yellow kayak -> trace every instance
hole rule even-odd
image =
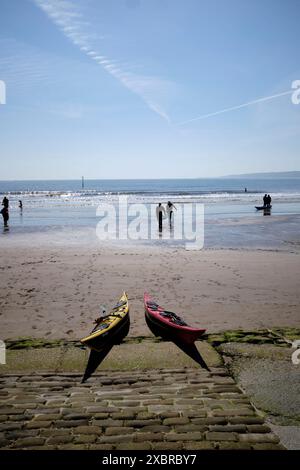
[[[96,351],[101,351],[111,345],[120,343],[124,337],[128,334],[130,321],[129,318],[129,304],[127,294],[124,292],[116,305],[111,310],[109,314],[96,320],[96,325],[90,334],[82,339],[81,338],[81,343]]]

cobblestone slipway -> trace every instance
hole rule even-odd
[[[264,419],[258,415],[248,399],[223,367],[215,367],[211,373],[193,368],[173,369],[160,369],[141,371],[105,371],[96,374],[85,384],[80,383],[81,375],[77,373],[59,373],[4,374],[0,378],[0,450],[17,449],[101,449],[106,450],[143,449],[147,450],[248,449],[282,449],[278,439],[264,423]]]

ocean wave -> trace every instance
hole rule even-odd
[[[5,193],[10,200],[10,207],[17,207],[19,199],[22,199],[24,207],[41,208],[53,207],[63,208],[96,207],[100,204],[108,203],[117,204],[120,196],[127,197],[128,203],[132,204],[136,203],[141,204],[156,204],[160,202],[164,204],[170,199],[174,204],[189,203],[202,203],[207,205],[224,204],[229,204],[256,205],[262,202],[263,193],[259,192],[213,191],[207,191],[191,193],[175,192],[154,192],[150,193],[140,192],[111,192],[89,191],[70,192],[46,191],[23,191],[17,192]],[[288,203],[300,203],[300,192],[280,192],[276,193],[271,193],[273,204]]]
[[[130,196],[179,196],[186,197],[190,196],[197,197],[210,197],[214,196],[219,197],[225,197],[240,196],[247,197],[247,196],[264,194],[266,191],[256,190],[248,190],[248,191],[232,189],[233,190],[223,189],[218,190],[143,190],[133,190],[111,191],[88,190],[82,191],[28,191],[24,190],[20,191],[14,191],[0,192],[0,196],[25,196],[38,197],[42,196],[47,197],[59,197],[63,198],[70,197],[76,197],[80,198],[84,197],[111,196],[123,196],[121,195]],[[271,193],[274,195],[300,195],[300,192],[294,191],[287,191],[289,192]]]

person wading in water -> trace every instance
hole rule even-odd
[[[8,226],[9,214],[9,200],[5,197],[4,196],[2,203],[3,207],[4,206],[1,211],[2,217],[3,215],[4,227],[6,227]]]
[[[172,218],[174,210],[174,209],[177,210],[175,206],[169,201],[168,202],[166,208],[168,216],[170,226],[171,228],[172,222]]]
[[[165,218],[165,210],[161,203],[160,202],[156,208],[156,215],[158,220],[159,228],[159,232],[162,232],[162,221],[164,216]]]

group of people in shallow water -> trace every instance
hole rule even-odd
[[[2,205],[3,207],[0,211],[3,217],[4,227],[8,227],[9,213],[9,201],[7,197],[5,196],[2,201]],[[20,199],[19,202],[19,207],[22,214],[23,204],[21,200]]]
[[[272,199],[270,195],[265,194],[263,198],[263,203],[264,207],[268,208],[272,206],[271,205]]]
[[[159,227],[159,231],[162,232],[163,221],[167,216],[169,223],[170,227],[172,226],[172,222],[174,210],[177,210],[174,204],[169,200],[166,205],[166,209],[160,202],[156,208],[156,214],[158,222]],[[4,227],[8,227],[9,213],[9,199],[5,196],[2,201],[2,205],[3,207],[1,211],[0,211],[3,217]],[[272,200],[270,195],[265,194],[263,198],[263,206],[270,209]],[[23,205],[21,200],[19,200],[19,207],[22,213]]]
[[[172,221],[173,217],[174,209],[177,210],[175,206],[172,202],[168,201],[166,208],[160,202],[156,208],[156,214],[158,222],[159,228],[159,232],[162,232],[163,219],[167,217],[169,222],[170,228],[172,225]]]

